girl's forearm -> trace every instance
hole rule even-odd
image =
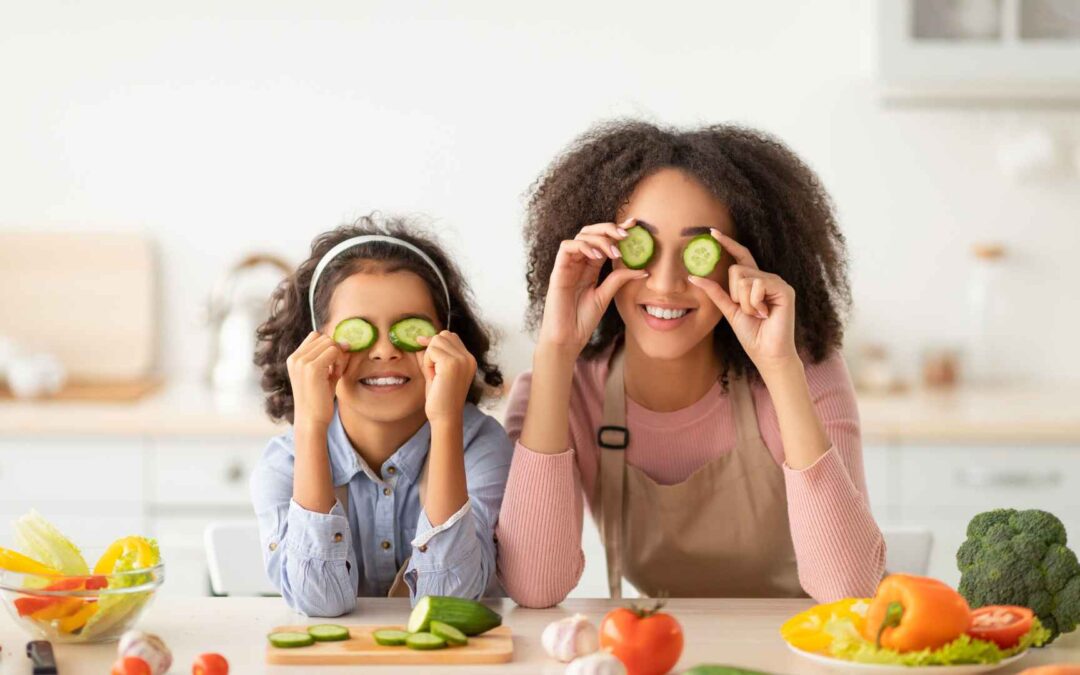
[[[772,399],[777,415],[787,465],[796,470],[802,470],[812,465],[827,452],[831,445],[811,398],[803,364],[799,358],[795,358],[768,371],[760,372]]]
[[[535,354],[527,409],[519,442],[531,450],[546,454],[558,454],[569,448],[569,405],[575,358],[559,352],[540,347]]]
[[[431,442],[423,508],[431,524],[435,526],[441,525],[462,508],[468,500],[467,485],[464,458],[462,419],[459,415],[456,419],[433,422],[431,426]]]
[[[295,458],[293,490],[293,499],[303,508],[310,511],[329,514],[334,505],[335,501],[327,443],[327,429],[318,425],[311,426],[302,423],[294,425]]]

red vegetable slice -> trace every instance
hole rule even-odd
[[[1031,630],[1033,622],[1033,611],[1025,607],[997,605],[990,605],[972,611],[972,622],[967,634],[973,638],[994,642],[1001,648],[1006,649],[1013,647],[1018,643],[1021,637]]]

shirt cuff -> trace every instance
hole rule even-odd
[[[425,512],[421,509],[421,516],[418,524],[417,533],[411,543],[412,547],[417,547],[426,546],[436,535],[449,529],[461,520],[465,515],[471,511],[471,502],[467,499],[465,504],[455,513],[443,523],[437,526],[432,526]]]
[[[330,561],[345,560],[351,543],[349,524],[344,509],[337,500],[329,513],[321,513],[307,510],[291,499],[287,518],[286,547],[292,552],[300,556]]]

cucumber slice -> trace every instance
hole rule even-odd
[[[410,615],[406,629],[412,633],[429,631],[432,621],[440,621],[457,629],[467,636],[479,635],[502,624],[502,617],[483,604],[477,601],[447,596],[425,596],[419,600]]]
[[[407,632],[394,629],[375,630],[372,634],[373,638],[377,644],[385,646],[405,646],[409,635]]]
[[[653,255],[655,246],[653,238],[649,232],[643,226],[637,225],[627,230],[628,236],[617,244],[625,266],[631,269],[642,269],[648,264]]]
[[[443,639],[449,644],[455,646],[462,646],[468,644],[468,639],[464,633],[450,625],[438,620],[432,620],[430,624],[430,630],[432,634]]]
[[[718,242],[710,234],[701,234],[691,239],[684,249],[682,256],[685,267],[692,275],[702,277],[709,275],[715,268],[721,257],[722,250]]]
[[[308,633],[318,642],[344,641],[351,637],[349,629],[343,626],[331,624],[312,625],[308,629]]]
[[[442,638],[430,633],[421,632],[410,634],[406,639],[406,646],[412,649],[421,650],[430,650],[441,649],[447,647],[447,642]]]
[[[290,632],[269,633],[268,640],[273,646],[279,648],[296,648],[309,646],[315,644],[315,639],[310,633]]]
[[[366,320],[359,318],[349,318],[338,323],[333,332],[333,338],[336,342],[349,344],[349,352],[355,352],[363,350],[369,347],[375,342],[377,335],[377,329]]]
[[[392,325],[389,332],[389,339],[394,346],[404,351],[415,352],[423,350],[425,347],[417,342],[416,337],[421,336],[432,337],[437,334],[435,327],[427,320],[419,318],[408,318],[397,322]]]

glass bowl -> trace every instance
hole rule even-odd
[[[50,576],[23,574],[0,570],[0,596],[4,606],[15,622],[36,638],[45,639],[58,643],[106,642],[116,640],[127,630],[133,627],[152,600],[164,579],[164,562],[153,567],[105,575],[71,576]]]

